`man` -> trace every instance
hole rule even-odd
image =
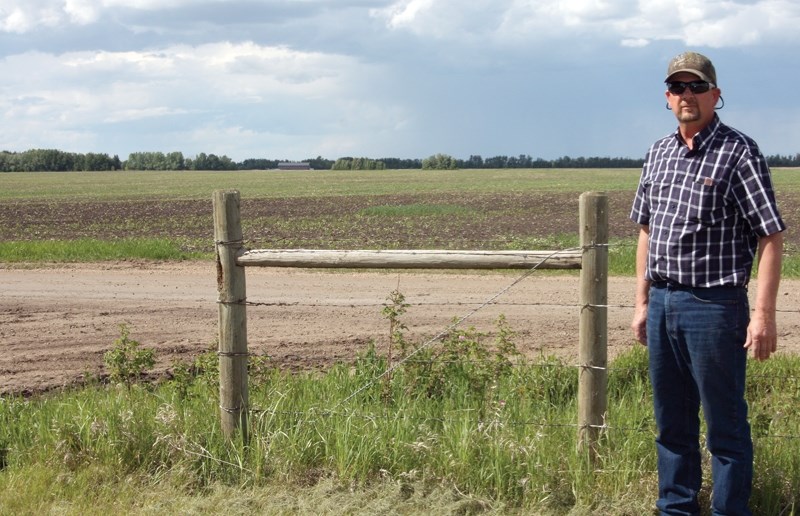
[[[655,417],[659,433],[656,439],[659,477],[658,509],[664,514],[699,514],[698,494],[701,486],[701,457],[699,445],[699,408],[702,404],[707,426],[707,447],[712,456],[712,510],[714,514],[751,514],[747,506],[751,490],[753,453],[744,395],[747,349],[759,360],[767,359],[776,349],[777,336],[775,314],[781,263],[783,222],[776,205],[769,169],[754,140],[721,122],[714,109],[721,98],[714,66],[706,56],[688,51],[670,60],[666,80],[666,105],[678,119],[678,131],[656,142],[648,151],[630,217],[641,225],[636,256],[637,279],[635,313],[631,327],[637,340],[648,346]],[[748,303],[747,288],[756,250],[758,254],[758,287],[752,317]]]

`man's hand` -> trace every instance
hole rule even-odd
[[[647,345],[647,333],[646,328],[650,283],[645,277],[649,237],[649,226],[642,225],[638,236],[636,256],[636,275],[637,279],[636,283],[634,317],[631,324],[631,328],[637,341],[644,345]]]
[[[646,330],[647,314],[647,305],[637,306],[634,311],[634,316],[631,324],[631,328],[637,341],[643,345],[647,345],[647,334]]]
[[[753,357],[759,361],[768,359],[772,353],[776,352],[777,348],[777,332],[776,323],[774,315],[770,317],[755,311],[747,330],[747,337],[744,347],[753,351]]]
[[[777,349],[776,308],[777,296],[780,278],[783,242],[783,233],[776,233],[759,239],[758,256],[758,287],[755,306],[747,332],[745,348],[752,349],[754,358],[758,360],[767,360]]]

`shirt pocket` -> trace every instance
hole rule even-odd
[[[686,186],[689,192],[686,215],[687,222],[695,223],[705,226],[712,226],[716,224],[724,218],[726,209],[726,202],[723,188],[715,178],[698,175],[690,182]]]

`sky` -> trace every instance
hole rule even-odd
[[[117,155],[124,160],[131,152],[150,151],[218,154],[240,161],[250,158],[300,160],[316,157],[424,158],[440,152],[457,158],[528,155],[549,160],[564,156],[642,157],[651,143],[676,129],[675,117],[665,108],[664,83],[669,58],[688,49],[703,53],[713,60],[726,106],[718,112],[723,121],[755,138],[765,155],[800,153],[800,30],[800,2],[789,0],[374,0],[0,0],[0,150],[19,151],[38,148]]]

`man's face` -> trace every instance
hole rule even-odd
[[[686,87],[682,93],[674,93],[667,90],[666,95],[668,104],[680,123],[685,124],[698,123],[703,126],[713,120],[714,108],[720,96],[720,90],[715,87],[703,93],[693,93],[689,87]],[[689,83],[702,80],[690,72],[681,72],[671,77],[669,82],[676,82]]]

